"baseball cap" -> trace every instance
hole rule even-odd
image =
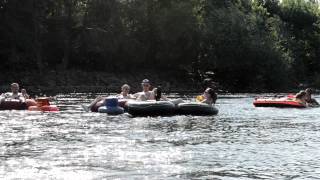
[[[150,84],[150,81],[148,79],[144,79],[144,81],[143,79],[141,84]]]

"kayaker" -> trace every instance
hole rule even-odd
[[[135,96],[136,100],[143,101],[151,100],[155,100],[155,96],[152,90],[151,92],[150,89],[151,85],[149,80],[148,79],[144,79],[141,84],[142,85],[143,91],[141,92],[137,92],[139,93],[134,94],[134,98]]]
[[[5,93],[0,96],[0,104],[6,100],[7,99],[14,99],[19,100],[20,103],[25,103],[26,100],[24,96],[20,93],[19,92],[19,84],[17,83],[12,83],[11,86],[11,92],[9,92]]]
[[[309,107],[310,106],[319,106],[319,103],[313,98],[312,97],[312,89],[310,88],[308,88],[305,90],[306,94],[306,101]]]

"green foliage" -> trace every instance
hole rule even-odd
[[[181,72],[185,74],[192,73],[197,81],[203,80],[206,71],[213,71],[215,80],[229,89],[252,91],[284,89],[302,83],[318,85],[320,70],[320,22],[319,5],[317,1],[311,0],[227,0],[220,1],[206,0],[112,0],[27,0],[23,1],[13,0],[0,0],[0,57],[2,61],[1,71],[7,72],[27,71],[32,68],[42,73],[47,70],[55,70],[64,71],[71,69],[90,71],[125,72],[143,73],[147,70],[155,72]]]

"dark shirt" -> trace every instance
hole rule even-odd
[[[313,98],[310,99],[306,101],[306,102],[311,105],[314,106],[316,106],[320,104]]]

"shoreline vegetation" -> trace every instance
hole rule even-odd
[[[139,90],[141,79],[149,78],[155,85],[162,85],[166,92],[202,92],[206,85],[205,80],[210,79],[215,82],[215,90],[219,92],[285,92],[310,87],[316,89],[320,89],[320,7],[318,1],[310,0],[193,0],[186,1],[178,0],[74,0],[24,0],[0,0],[0,54],[1,66],[0,91],[6,91],[10,82],[17,82],[32,93],[65,92],[118,92],[122,84],[127,83],[131,86],[133,91]]]
[[[86,72],[76,70],[78,71],[59,72],[51,71],[42,76],[32,73],[20,73],[19,75],[11,73],[7,74],[6,80],[0,87],[0,92],[6,92],[10,90],[10,84],[18,79],[20,80],[18,82],[22,88],[26,88],[29,94],[34,95],[54,95],[58,93],[116,93],[120,92],[120,89],[123,84],[129,84],[131,88],[131,92],[137,92],[141,91],[141,80],[147,78],[151,79],[152,87],[161,86],[164,93],[179,93],[183,94],[196,93],[200,93],[208,86],[213,87],[218,93],[225,94],[232,93],[230,94],[243,93],[279,93],[278,90],[260,89],[227,89],[215,82],[205,83],[205,79],[200,80],[187,76],[181,76],[180,78],[176,78],[167,74],[159,74],[152,72],[141,74],[130,73],[124,74],[119,74],[100,72]],[[284,92],[293,93],[305,88],[306,87],[296,87],[298,88],[287,89],[280,92]]]
[[[29,72],[25,74],[21,72],[19,75],[9,74],[4,84],[0,86],[0,92],[4,92],[9,91],[11,82],[16,82],[16,78],[20,80],[18,82],[22,88],[26,88],[29,93],[36,95],[44,94],[67,93],[79,92],[80,93],[109,93],[120,92],[120,89],[123,84],[129,84],[133,92],[141,91],[141,80],[147,78],[151,79],[152,87],[161,86],[165,92],[169,93],[180,92],[202,92],[202,84],[197,82],[192,82],[192,79],[187,80],[187,78],[181,79],[176,79],[171,77],[166,74],[159,74],[152,72],[146,72],[141,75],[133,73],[120,74],[100,72],[86,72],[76,70],[78,71],[59,72],[51,71],[41,76]]]

